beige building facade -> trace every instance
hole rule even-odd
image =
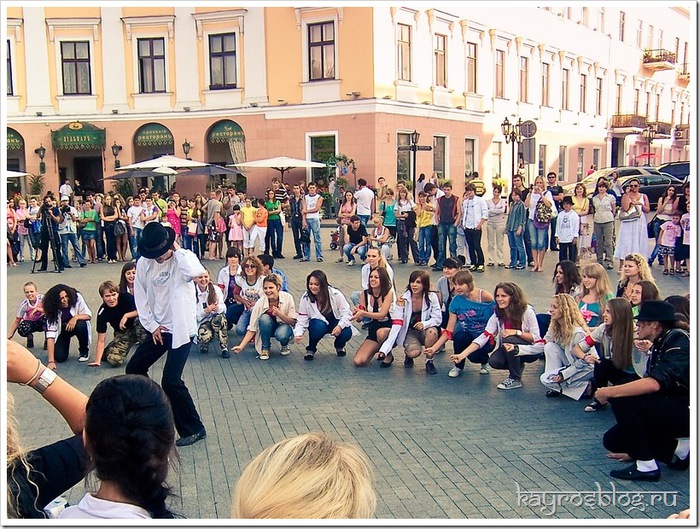
[[[486,181],[511,175],[514,149],[501,132],[503,120],[535,122],[537,131],[530,143],[517,144],[515,159],[523,159],[528,177],[554,170],[565,183],[584,176],[588,168],[689,160],[695,109],[695,4],[616,3],[604,6],[540,7],[496,3],[471,7],[461,3],[322,7],[265,7],[254,4],[226,7],[167,6],[129,7],[115,3],[77,7],[30,4],[3,8],[7,66],[6,127],[6,168],[36,174],[44,167],[46,189],[57,190],[63,177],[101,191],[111,185],[101,179],[115,173],[115,167],[170,153],[184,158],[183,144],[193,160],[224,164],[283,155],[323,162],[341,152],[356,161],[357,174],[372,183],[382,174],[390,182],[411,178],[410,153],[396,148],[409,145],[411,131],[420,132],[419,144],[432,149],[417,152],[416,172],[452,180],[459,191],[474,170]],[[275,170],[246,170],[248,192],[262,193]],[[185,194],[204,189],[205,180],[177,181],[178,190]],[[297,169],[285,174],[292,181],[317,177],[318,173]],[[642,131],[651,123],[656,137],[650,145]]]

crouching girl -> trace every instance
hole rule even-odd
[[[226,311],[223,294],[220,288],[210,281],[209,273],[206,272],[195,278],[197,303],[198,341],[201,353],[208,353],[210,343],[214,337],[218,335],[222,358],[229,358],[228,346]]]

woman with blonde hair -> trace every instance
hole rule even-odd
[[[549,312],[551,319],[549,327],[544,339],[545,367],[540,379],[543,385],[547,388],[546,397],[558,397],[562,394],[575,400],[579,400],[586,390],[589,382],[593,377],[593,367],[583,359],[583,355],[576,356],[572,351],[578,343],[584,340],[589,330],[574,298],[567,294],[555,294],[551,300]]]
[[[245,468],[237,483],[233,496],[231,517],[239,519],[365,519],[373,517],[376,506],[376,493],[372,484],[372,473],[367,457],[357,446],[333,440],[324,434],[312,432],[283,440],[265,449]]]
[[[577,239],[578,245],[578,253],[579,259],[588,259],[592,256],[591,247],[591,242],[593,226],[589,215],[590,211],[590,203],[585,186],[579,182],[574,189],[574,193],[572,198],[573,202],[573,211],[579,215],[579,235]]]
[[[642,281],[650,281],[655,283],[654,279],[646,259],[643,255],[636,253],[632,253],[625,256],[622,262],[622,272],[620,281],[618,282],[616,296],[624,298],[631,302],[632,300],[632,289],[637,282]]]
[[[603,266],[597,263],[593,263],[581,267],[582,286],[581,293],[575,298],[586,323],[591,328],[599,325],[606,303],[614,297],[608,276]]]

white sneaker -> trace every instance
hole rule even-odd
[[[489,373],[488,364],[482,364],[480,370],[480,374],[484,375],[488,375]]]
[[[518,380],[515,380],[511,378],[506,378],[503,382],[497,385],[497,389],[506,390],[522,388],[522,382]]]
[[[80,355],[78,359],[79,362],[87,362],[89,360],[89,356],[87,355]]]
[[[354,266],[356,262],[355,262],[354,258],[353,260],[350,260],[347,264],[347,266]]]
[[[260,360],[269,360],[270,350],[268,349],[262,349],[260,354],[259,356]]]
[[[280,353],[282,356],[286,356],[290,354],[291,352],[289,345],[284,345],[286,346],[282,346],[281,349]]]
[[[449,377],[454,378],[458,377],[463,373],[463,369],[456,366],[455,366],[449,371],[448,375]]]

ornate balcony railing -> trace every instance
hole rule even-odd
[[[657,137],[660,136],[671,137],[673,127],[671,123],[663,122],[648,122],[647,125],[653,126],[656,130]]]
[[[663,49],[646,49],[643,54],[642,60],[644,67],[654,70],[664,70],[673,69],[676,64],[676,53]]]
[[[610,126],[612,129],[621,128],[634,128],[643,129],[647,125],[645,116],[632,114],[614,114],[611,118],[611,122]]]

